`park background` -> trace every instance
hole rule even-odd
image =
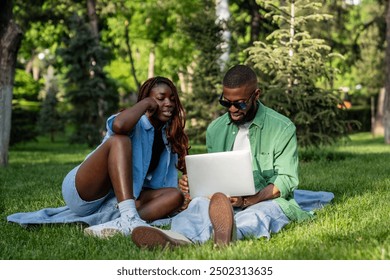
[[[0,242],[1,259],[390,259],[389,224],[389,165],[390,142],[388,129],[390,102],[385,89],[388,84],[387,33],[388,1],[372,0],[307,1],[203,0],[192,1],[166,0],[127,1],[87,0],[62,0],[12,1],[2,0],[0,28],[1,41],[0,112],[1,137],[0,200],[2,238]],[[332,191],[335,195],[334,203],[317,212],[317,220],[300,224],[292,224],[269,241],[249,239],[222,250],[214,250],[212,243],[197,247],[150,251],[139,250],[126,238],[116,237],[109,241],[83,237],[82,225],[51,225],[26,229],[6,222],[6,216],[13,213],[64,205],[60,188],[62,179],[73,166],[81,161],[103,137],[105,118],[120,109],[134,104],[140,84],[148,78],[157,75],[169,77],[177,86],[187,114],[186,130],[190,138],[193,153],[205,152],[205,130],[209,122],[224,112],[217,101],[222,89],[221,82],[224,72],[237,63],[251,65],[260,76],[261,102],[291,118],[296,125],[300,152],[300,180],[302,189]]]

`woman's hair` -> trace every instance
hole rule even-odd
[[[145,98],[149,96],[151,91],[154,87],[159,85],[164,84],[170,87],[174,96],[175,103],[175,107],[171,118],[168,124],[166,131],[168,140],[171,145],[172,151],[178,154],[178,160],[177,169],[185,173],[185,157],[188,153],[189,147],[189,143],[188,137],[184,130],[185,126],[186,119],[186,115],[183,107],[180,101],[178,94],[177,89],[173,82],[167,78],[158,76],[156,77],[150,78],[143,83],[139,91],[137,103],[138,102]]]

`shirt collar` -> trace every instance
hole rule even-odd
[[[143,115],[141,118],[141,120],[144,124],[145,129],[149,131],[150,130],[154,132],[154,128],[149,119],[146,115]],[[162,130],[162,135],[163,141],[166,146],[170,145],[169,144],[166,133],[166,131],[168,128],[169,122],[168,122],[162,127],[161,132]]]
[[[143,115],[141,118],[141,120],[143,123],[146,130],[152,130],[150,129],[154,130],[154,128],[149,119],[146,115]],[[168,122],[164,124],[162,128],[162,131],[165,131],[167,129],[168,125],[169,122]]]
[[[256,125],[261,129],[263,127],[265,119],[266,113],[266,107],[259,101],[257,101],[258,105],[258,109],[254,119],[253,118],[252,125]]]

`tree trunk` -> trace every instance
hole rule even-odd
[[[261,25],[262,17],[260,13],[260,6],[255,0],[251,0],[247,2],[250,7],[251,20],[250,27],[250,45],[253,45],[254,42],[259,40],[259,36],[261,31]]]
[[[386,22],[386,40],[387,44],[386,49],[386,66],[385,87],[385,92],[384,113],[384,118],[385,142],[386,144],[390,144],[390,0],[387,1]]]
[[[219,60],[220,66],[221,71],[225,71],[226,64],[229,62],[231,33],[227,24],[229,20],[230,16],[228,0],[218,0],[220,1],[216,1],[216,13],[218,20],[218,24],[221,24],[223,30],[221,47],[222,53]]]
[[[98,24],[98,17],[96,13],[96,1],[94,0],[87,0],[87,6],[88,16],[92,32],[97,39],[99,35]]]
[[[90,27],[90,29],[97,43],[98,45],[99,43],[99,36],[98,21],[98,17],[96,11],[96,1],[94,0],[87,0],[87,10]],[[106,101],[101,97],[100,96],[97,100],[98,109],[99,123],[98,125],[100,129],[99,133],[103,136],[105,132],[105,113]]]
[[[129,33],[129,23],[126,19],[125,26],[125,41],[130,62],[131,70],[132,75],[135,83],[137,87],[137,91],[139,90],[141,85],[137,78],[136,72],[134,64],[134,61],[131,48],[131,43]]]
[[[0,20],[0,99],[0,167],[4,167],[8,165],[8,154],[11,126],[12,98],[17,53],[22,39],[22,32],[18,25],[12,20],[12,1],[1,0],[0,5],[2,9]]]
[[[154,77],[155,58],[155,52],[154,45],[150,50],[149,55],[149,59],[148,74],[148,78]]]
[[[378,96],[376,113],[374,109],[373,112],[373,117],[372,132],[373,136],[381,135],[382,136],[384,135],[383,116],[384,106],[385,92],[384,88],[382,88]]]

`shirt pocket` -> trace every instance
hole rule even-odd
[[[273,153],[263,152],[259,154],[256,157],[260,168],[259,168],[263,178],[267,181],[269,179],[274,176],[273,159]]]

